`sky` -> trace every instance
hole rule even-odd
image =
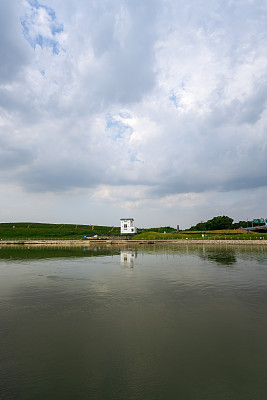
[[[38,222],[87,224],[119,226],[121,218],[134,218],[137,227],[178,226],[183,229],[219,215],[227,215],[237,221],[267,216],[267,0],[104,0],[0,0],[0,222]]]

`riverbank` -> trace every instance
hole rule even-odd
[[[267,239],[247,240],[237,239],[239,240],[231,239],[218,240],[200,239],[193,239],[187,240],[183,239],[171,240],[137,240],[131,239],[127,240],[123,239],[94,239],[88,240],[80,239],[78,240],[74,239],[72,240],[1,240],[0,246],[41,246],[48,247],[52,246],[61,247],[89,247],[93,245],[100,244],[109,244],[124,245],[139,244],[141,245],[146,244],[150,245],[157,244],[166,244],[189,245],[224,245],[258,245],[267,246]]]

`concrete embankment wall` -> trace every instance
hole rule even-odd
[[[228,239],[222,240],[183,240],[137,240],[129,239],[131,240],[119,239],[107,239],[83,240],[79,240],[1,240],[0,246],[16,246],[20,245],[29,246],[46,246],[79,247],[90,247],[91,245],[102,244],[115,244],[120,245],[143,244],[147,244],[151,245],[156,244],[166,244],[189,245],[206,245],[204,244],[211,245],[267,245],[267,240],[226,240]]]

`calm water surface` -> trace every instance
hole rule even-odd
[[[99,247],[90,249],[54,249],[0,248],[0,400],[88,399],[119,400],[195,399],[212,400],[264,400],[267,395],[267,247],[197,247],[153,246],[147,247],[120,248],[116,247]]]

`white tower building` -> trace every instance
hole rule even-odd
[[[134,225],[134,219],[130,218],[120,219],[121,223],[121,234],[133,234],[137,233],[137,229]]]

